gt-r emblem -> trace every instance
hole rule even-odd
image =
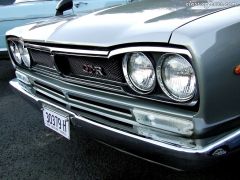
[[[105,74],[102,67],[98,66],[88,65],[89,64],[84,64],[83,67],[83,71],[89,74],[92,74],[104,76]]]

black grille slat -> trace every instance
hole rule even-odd
[[[130,132],[133,132],[133,125],[131,124],[120,121],[115,120],[111,118],[109,118],[105,116],[100,115],[92,112],[86,111],[82,109],[80,109],[76,107],[71,107],[71,111],[72,110],[81,116],[92,120],[105,125],[109,125],[109,126],[117,128],[121,130],[122,129],[126,130]]]
[[[36,95],[37,93],[38,97],[40,97],[44,99],[47,99],[49,101],[50,100],[52,102],[56,103],[56,104],[61,106],[66,107],[66,104],[62,102],[47,95],[37,90],[36,91]]]
[[[36,87],[40,87],[41,88],[46,89],[61,96],[65,96],[61,90],[51,87],[39,82],[35,81],[34,82]]]
[[[128,109],[124,109],[120,107],[117,107],[103,103],[96,101],[95,101],[88,99],[77,96],[71,95],[69,95],[69,99],[72,100],[83,102],[96,105],[100,107],[101,107],[111,110],[122,113],[127,115],[132,116],[132,114],[130,110]]]

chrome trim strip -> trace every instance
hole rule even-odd
[[[130,47],[122,48],[114,50],[109,53],[108,57],[110,57],[120,54],[131,52],[156,52],[171,53],[175,53],[184,54],[188,56],[190,58],[192,58],[192,56],[190,52],[188,50],[184,49],[173,48],[165,47],[146,46],[137,46],[135,47]]]
[[[175,53],[187,55],[190,58],[192,58],[192,56],[190,52],[188,50],[184,49],[175,48],[165,47],[147,46],[139,46],[122,48],[116,49],[109,52],[109,51],[90,50],[77,49],[63,48],[59,48],[46,46],[36,45],[28,43],[26,43],[25,46],[31,48],[48,51],[51,53],[54,52],[64,53],[81,54],[93,55],[104,56],[108,56],[108,58],[117,55],[130,52],[156,52],[171,53]]]
[[[192,154],[207,154],[219,147],[228,144],[227,142],[235,138],[240,135],[240,129],[237,130],[214,142],[213,143],[206,146],[205,147],[197,146],[197,148],[186,148],[175,146],[174,145],[149,139],[139,136],[133,134],[109,127],[105,125],[94,122],[86,118],[79,116],[72,112],[41,98],[38,97],[29,92],[28,92],[19,84],[18,80],[14,79],[9,82],[11,86],[20,92],[39,103],[44,103],[48,105],[52,106],[62,111],[67,113],[74,118],[85,122],[100,128],[102,128],[111,132],[120,134],[127,137],[135,139],[154,145],[164,148],[179,152],[187,153]]]
[[[9,50],[6,48],[0,48],[0,52],[7,52]]]
[[[87,50],[73,49],[57,48],[50,48],[50,52],[64,52],[68,53],[81,54],[85,54],[98,55],[102,55],[104,56],[108,55],[108,51],[99,51]]]
[[[60,52],[76,54],[83,54],[96,55],[107,56],[109,52],[108,51],[104,51],[90,50],[77,49],[63,48],[59,48],[46,46],[36,45],[26,43],[25,46],[31,48],[42,50],[47,50],[51,53],[56,52]]]

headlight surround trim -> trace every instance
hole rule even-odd
[[[13,57],[14,62],[15,62],[19,65],[21,65],[23,61],[22,60],[22,59],[19,48],[16,41],[10,40],[9,43],[9,48]]]
[[[30,55],[28,49],[24,47],[24,42],[21,40],[19,40],[18,43],[21,57],[24,65],[28,68],[32,67],[31,66],[31,60]]]
[[[30,68],[31,66],[31,58],[28,50],[24,45],[24,41],[22,39],[18,38],[9,38],[8,40],[8,44],[11,58],[14,63],[20,66],[25,66],[23,67]],[[18,54],[16,56],[16,49]]]
[[[148,94],[152,92],[155,89],[157,80],[156,75],[154,64],[152,60],[146,55],[142,52],[129,52],[131,53],[126,53],[123,58],[122,65],[123,73],[128,85],[129,85],[131,89],[135,91],[136,93],[144,95],[144,94]],[[150,88],[146,89],[143,89],[139,87],[138,86],[132,79],[132,77],[130,77],[130,75],[128,71],[129,61],[133,55],[134,54],[138,54],[142,56],[148,60],[151,63],[153,72],[154,74],[154,79]]]
[[[196,96],[197,92],[197,81],[196,74],[192,65],[186,58],[179,54],[175,53],[164,53],[160,58],[156,67],[157,79],[158,83],[160,86],[162,90],[168,97],[177,102],[178,102],[182,103],[187,102],[193,99],[195,99],[194,97]],[[162,75],[163,65],[165,61],[167,56],[177,56],[185,60],[191,67],[194,74],[194,78],[195,82],[194,85],[194,89],[192,93],[188,96],[184,98],[180,98],[179,96],[174,95],[174,93],[170,92],[169,88],[168,88],[163,79]]]

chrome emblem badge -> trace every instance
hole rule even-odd
[[[105,74],[103,68],[99,66],[95,66],[86,64],[84,64],[82,70],[87,73],[93,75],[95,74],[96,75],[104,76]]]

